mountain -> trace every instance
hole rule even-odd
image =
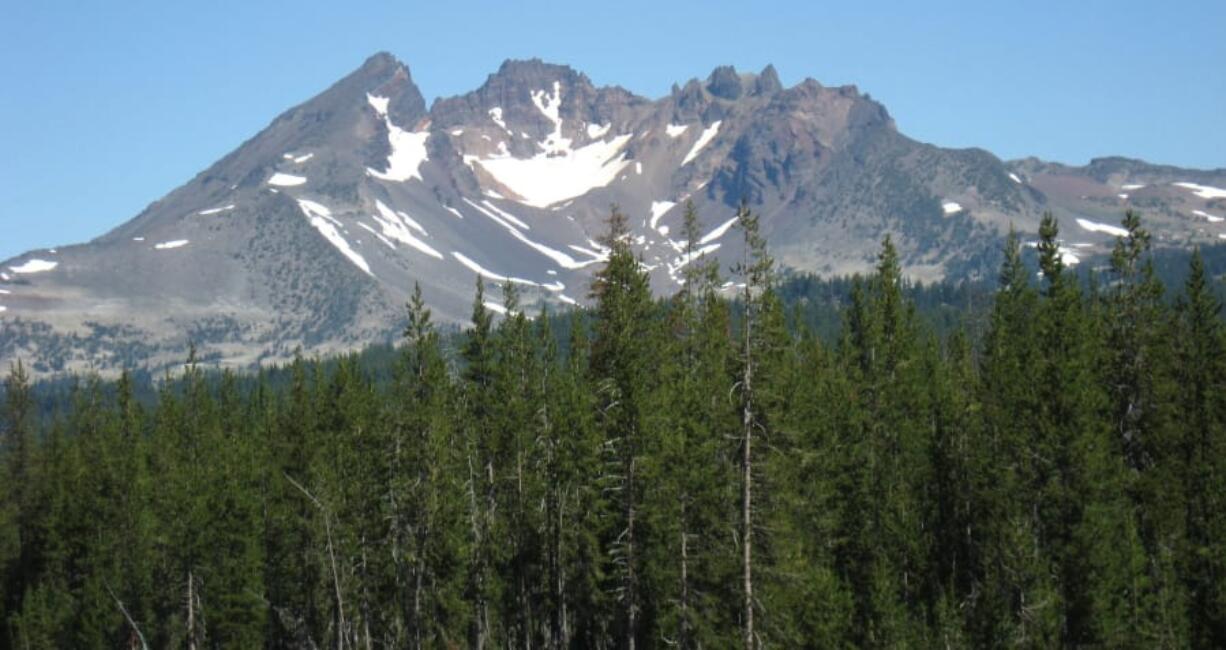
[[[1142,209],[1159,246],[1210,244],[1226,231],[1226,170],[1194,171],[1111,157],[1077,168],[1033,159],[1006,162],[981,149],[943,149],[901,135],[885,107],[853,86],[827,87],[811,79],[786,89],[771,66],[754,75],[722,66],[654,101],[618,87],[598,87],[572,68],[535,61],[507,61],[475,91],[427,105],[406,65],[381,53],[319,95],[287,111],[231,153],[130,220],[89,243],[28,252],[0,264],[0,363],[25,358],[41,373],[139,365],[158,368],[181,362],[191,344],[207,362],[243,367],[305,353],[333,352],[399,336],[408,292],[419,282],[437,320],[458,325],[469,318],[477,273],[487,278],[490,308],[501,309],[500,282],[519,284],[526,308],[580,304],[605,253],[599,239],[612,204],[630,217],[635,241],[659,294],[675,290],[686,259],[680,230],[685,201],[694,202],[703,226],[698,249],[729,264],[741,251],[732,216],[742,200],[761,216],[762,229],[783,269],[831,275],[870,268],[884,233],[895,237],[908,274],[923,280],[978,277],[995,272],[1001,238],[1010,226],[1032,233],[1045,209],[1060,217],[1071,263],[1109,250],[1114,225],[1128,205]]]

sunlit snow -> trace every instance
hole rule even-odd
[[[580,262],[567,254],[530,239],[519,230],[514,223],[526,229],[527,225],[513,216],[486,201],[479,205],[465,198],[465,202],[503,227],[514,237],[564,268],[571,269],[580,269],[603,260],[597,259]]]
[[[287,187],[299,186],[307,182],[307,178],[300,176],[277,172],[266,182],[271,185]]]
[[[376,200],[376,207],[378,214],[373,216],[376,222],[380,227],[383,236],[408,245],[423,253],[439,259],[443,259],[443,255],[410,232],[410,228],[417,230],[424,236],[426,232],[414,221],[402,212],[393,211],[380,201]]]
[[[49,271],[54,269],[58,266],[58,262],[39,259],[35,258],[29,260],[22,264],[8,267],[12,272],[20,274],[31,274]]]
[[[651,205],[651,212],[650,227],[656,230],[659,219],[676,205],[676,202],[670,201],[653,201]]]
[[[1121,187],[1122,190],[1129,191],[1135,191],[1144,188],[1146,184],[1123,184]]]
[[[737,220],[737,217],[733,217],[716,228],[700,239],[698,243],[701,246],[721,237],[734,225]]]
[[[236,207],[234,204],[224,206],[200,211],[199,210],[198,215],[210,215],[232,210]]]
[[[1222,222],[1225,218],[1212,215],[1200,210],[1193,210],[1193,214],[1197,216],[1201,217],[1212,223]]]
[[[520,278],[505,276],[488,270],[461,253],[452,251],[452,254],[455,259],[475,273],[487,279],[497,282],[509,282],[529,286],[541,286],[536,282]]]
[[[508,310],[502,305],[494,302],[488,301],[483,302],[483,306],[501,315],[506,315]]]
[[[372,95],[368,93],[367,96],[368,102],[381,117],[387,116],[390,99],[389,97],[381,97]]]
[[[312,226],[355,265],[369,275],[373,275],[367,262],[361,255],[354,251],[338,230],[340,222],[333,218],[329,209],[321,204],[309,200],[299,199],[298,203]]]
[[[1023,182],[1022,181],[1019,176],[1014,173],[1010,172],[1012,173],[1009,173],[1009,177],[1016,183],[1020,184]]]
[[[942,203],[942,208],[945,214],[950,215],[962,211],[963,207],[959,204],[951,201],[947,201]]]
[[[683,160],[682,165],[687,164],[696,158],[703,148],[705,148],[717,134],[723,121],[715,121],[712,125],[705,129]]]
[[[707,245],[685,254],[683,254],[667,265],[669,275],[673,276],[680,270],[695,260],[705,255],[711,254],[720,248],[721,244],[716,243]]]
[[[190,240],[174,240],[155,244],[155,249],[160,250],[165,250],[179,248],[188,244]]]
[[[585,194],[595,188],[605,186],[612,182],[629,163],[622,150],[632,136],[624,135],[615,137],[608,141],[597,141],[583,147],[573,148],[571,139],[563,137],[563,121],[560,116],[561,94],[560,82],[554,82],[552,94],[542,90],[532,92],[532,100],[540,112],[554,124],[553,131],[536,145],[542,150],[531,158],[521,159],[513,157],[504,151],[486,158],[465,155],[465,163],[479,165],[501,184],[519,196],[522,203],[536,207],[544,207]]]
[[[1092,232],[1099,232],[1120,237],[1127,236],[1128,231],[1121,227],[1105,224],[1098,223],[1081,218],[1077,218],[1075,222],[1083,229]]]
[[[668,124],[666,127],[666,134],[671,138],[676,138],[684,134],[689,127],[688,125],[682,125]]]
[[[501,107],[493,107],[488,112],[491,118],[498,126],[507,131],[510,132],[506,124],[503,119],[503,111]]]
[[[1178,182],[1173,185],[1193,191],[1199,197],[1205,199],[1213,199],[1226,198],[1226,189],[1186,182]]]
[[[429,135],[429,131],[411,132],[400,128],[393,123],[386,111],[387,99],[367,94],[368,100],[384,120],[389,132],[388,137],[391,150],[387,160],[387,170],[383,172],[367,167],[367,173],[376,178],[396,182],[403,182],[414,178],[421,180],[420,165],[429,159],[426,145]]]
[[[604,137],[612,127],[611,123],[602,126],[595,124],[588,124],[586,130],[589,138],[596,139]]]

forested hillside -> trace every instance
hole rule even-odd
[[[326,362],[299,360],[283,372],[215,380],[194,362],[145,401],[128,374],[115,384],[85,379],[54,409],[39,404],[20,364],[11,369],[5,388],[0,466],[0,646],[16,648],[439,648],[1226,647],[1226,340],[1216,290],[1197,253],[1176,296],[1166,295],[1148,252],[1149,236],[1130,212],[1107,273],[1086,284],[1064,268],[1055,219],[1044,219],[1035,271],[1011,236],[995,293],[965,291],[985,319],[921,318],[887,237],[874,274],[853,280],[839,311],[814,308],[803,282],[780,286],[754,216],[741,209],[744,258],[736,272],[747,283],[731,301],[719,269],[691,247],[682,290],[667,301],[654,300],[621,214],[609,217],[607,265],[594,277],[592,312],[531,319],[519,311],[514,285],[504,287],[506,318],[496,319],[478,283],[470,327],[456,339],[437,330],[418,291],[392,371],[352,356]],[[683,237],[699,241],[698,219],[690,209]]]

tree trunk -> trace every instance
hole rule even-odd
[[[750,286],[752,282],[746,282],[745,305],[746,305],[744,351],[745,356],[742,388],[744,392],[742,464],[742,534],[744,609],[744,650],[753,650],[754,644],[753,597],[752,574],[752,537],[753,533],[752,510],[752,442],[754,421],[753,412],[753,391],[752,387],[753,369],[752,348],[753,344],[752,331],[755,316],[753,298]]]
[[[627,509],[627,541],[626,545],[627,579],[626,591],[627,609],[627,650],[635,650],[637,630],[637,578],[635,568],[635,520],[636,514],[634,489],[635,467],[632,446],[628,464],[626,505]]]
[[[680,584],[681,589],[680,602],[681,615],[678,636],[678,646],[684,649],[689,647],[689,595],[688,572],[688,536],[686,532],[687,524],[687,518],[686,505],[683,498],[681,509],[681,516],[682,528],[680,538],[681,543]]]
[[[196,650],[195,629],[194,604],[194,578],[192,572],[189,570],[187,585],[187,634],[188,650]]]

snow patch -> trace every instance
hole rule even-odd
[[[308,181],[306,177],[277,172],[272,175],[266,183],[276,186],[287,187],[299,186],[304,184]]]
[[[578,304],[575,300],[564,294],[560,294],[556,297],[561,301],[567,304],[574,306]]]
[[[737,220],[737,217],[733,217],[716,228],[700,239],[698,243],[701,246],[721,237],[734,225]]]
[[[458,210],[453,207],[449,206],[443,206],[446,210],[455,216],[456,218],[463,219],[463,215]]]
[[[388,113],[388,108],[390,100],[390,97],[385,97],[375,96],[367,93],[367,98],[368,102],[380,117],[386,117]]]
[[[414,178],[421,180],[420,165],[429,160],[426,145],[429,135],[429,131],[411,132],[400,128],[393,123],[387,113],[387,99],[367,94],[368,100],[384,120],[388,131],[388,139],[391,150],[387,159],[387,171],[383,172],[368,167],[366,171],[369,175],[382,180],[397,182],[404,182]]]
[[[611,128],[611,123],[604,125],[588,124],[586,130],[589,138],[594,139],[603,138]]]
[[[949,215],[954,214],[963,210],[963,207],[959,203],[950,201],[942,202],[942,208],[945,215]]]
[[[501,107],[494,107],[489,110],[488,113],[493,121],[500,127],[510,133],[509,129],[503,119],[503,111]]]
[[[1226,198],[1226,189],[1186,182],[1177,182],[1173,185],[1193,191],[1198,197],[1209,200],[1214,199]]]
[[[538,110],[555,125],[552,132],[536,145],[542,150],[531,158],[519,159],[511,156],[503,149],[499,154],[486,158],[465,155],[465,162],[471,165],[478,164],[497,181],[520,197],[522,203],[535,207],[545,208],[556,203],[582,195],[598,187],[608,186],[629,163],[622,150],[631,135],[618,136],[608,141],[599,141],[575,149],[570,139],[563,136],[562,129],[563,120],[560,116],[561,94],[560,82],[554,82],[552,94],[543,90],[531,92],[531,97]]]
[[[675,279],[675,274],[689,264],[703,256],[714,252],[720,248],[721,244],[713,243],[702,247],[688,253],[683,254],[667,265],[668,269],[668,274]]]
[[[507,221],[512,223],[517,227],[526,230],[532,229],[524,222],[517,218],[513,215],[495,206],[487,200],[483,200],[482,204],[499,215],[500,216]]]
[[[175,240],[158,243],[153,247],[157,250],[165,250],[179,248],[188,244],[190,240],[183,239],[181,240]]]
[[[682,167],[695,159],[698,155],[714,138],[717,134],[722,124],[722,121],[716,121],[709,127],[705,129],[683,160]]]
[[[508,282],[528,286],[539,287],[539,283],[529,280],[514,277],[510,277],[495,273],[486,269],[471,259],[461,253],[453,251],[452,254],[455,259],[470,270],[479,275],[487,279],[497,282]]]
[[[227,211],[232,210],[236,207],[233,203],[222,207],[203,210],[196,214],[204,216],[215,214]]]
[[[1134,191],[1139,190],[1145,187],[1145,184],[1121,184],[1121,189],[1125,191]]]
[[[689,127],[689,125],[684,125],[668,124],[666,127],[666,134],[671,138],[677,138],[684,134]]]
[[[54,269],[58,266],[58,262],[45,260],[34,258],[16,266],[10,266],[9,269],[13,272],[19,274],[31,274],[49,271]]]
[[[1010,179],[1014,181],[1015,183],[1022,184],[1023,182],[1019,176],[1016,174],[1011,172],[1007,175],[1009,175]]]
[[[509,312],[503,305],[490,301],[486,301],[482,303],[484,307],[494,312],[504,316]]]
[[[392,210],[380,201],[376,200],[376,208],[379,214],[373,216],[381,231],[383,236],[406,244],[423,253],[441,260],[443,255],[410,232],[411,227],[427,237],[425,230],[405,213]]]
[[[670,201],[653,201],[651,205],[651,212],[650,227],[656,230],[659,219],[676,205],[676,202]]]
[[[357,267],[369,275],[373,275],[367,262],[361,255],[354,251],[338,230],[340,222],[333,218],[329,209],[321,204],[310,200],[298,199],[298,204],[312,226]]]
[[[1218,223],[1226,220],[1226,218],[1216,216],[1212,215],[1200,210],[1193,210],[1193,214],[1197,216],[1205,219],[1211,223]]]
[[[1119,237],[1127,236],[1128,231],[1121,227],[1105,224],[1098,223],[1081,218],[1077,218],[1075,222],[1083,229],[1090,232],[1099,232]]]

